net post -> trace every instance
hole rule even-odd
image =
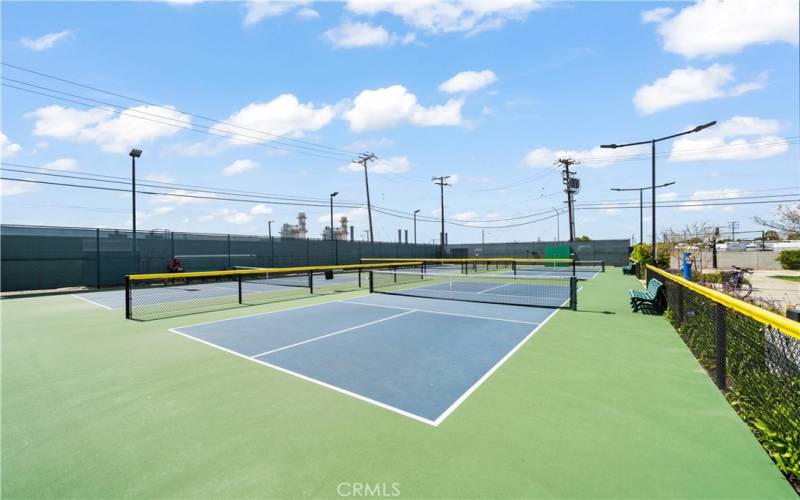
[[[125,319],[132,319],[131,289],[131,285],[130,276],[126,274],[125,279]]]
[[[372,270],[370,270],[369,273],[369,291],[370,293],[374,293],[374,274]]]
[[[601,272],[605,272],[606,271],[605,266],[605,262],[603,259],[601,262]]]
[[[715,323],[716,327],[715,344],[715,382],[718,388],[723,391],[727,389],[726,372],[727,372],[726,363],[726,328],[725,323],[726,309],[724,305],[715,302]]]
[[[397,269],[395,268],[393,268],[393,277],[394,283],[397,283]]]
[[[572,272],[572,276],[577,276],[576,272],[577,268],[577,263],[575,259],[572,259],[571,264]]]
[[[313,280],[313,271],[309,270],[308,273],[308,284],[310,291],[311,295],[312,294],[314,293]]]
[[[238,303],[241,304],[243,303],[242,290],[242,274],[236,274],[237,278],[238,298]]]
[[[570,276],[570,309],[576,312],[577,308],[577,285],[578,281],[576,276]]]
[[[361,288],[362,286],[362,269],[360,268],[358,268],[358,288]]]
[[[517,274],[517,263],[516,261],[512,261],[512,268],[513,274],[516,278]]]

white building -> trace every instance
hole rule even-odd
[[[340,219],[340,225],[334,228],[334,233],[333,237],[338,240],[347,240],[349,233],[348,224],[348,220],[346,216],[342,216]],[[331,231],[329,226],[325,226],[325,227],[322,233],[322,238],[327,240],[331,239]]]
[[[305,239],[307,236],[306,220],[307,218],[305,212],[300,212],[297,217],[298,221],[298,225],[293,225],[286,223],[281,227],[280,234],[281,238],[292,239]]]

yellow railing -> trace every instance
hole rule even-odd
[[[713,301],[750,318],[779,330],[785,334],[794,338],[800,340],[800,323],[794,321],[736,298],[690,281],[648,264],[646,267],[648,271],[665,277]]]
[[[233,270],[167,273],[138,274],[126,276],[129,280],[134,281],[204,277],[235,276],[240,275],[244,276],[268,273],[294,273],[335,270],[350,270],[400,267],[414,265],[419,266],[423,263],[418,260],[402,260],[402,262],[396,262],[380,264],[352,264],[344,265],[312,266],[281,268],[264,268]]]

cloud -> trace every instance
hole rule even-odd
[[[399,157],[379,158],[369,165],[369,172],[375,174],[387,174],[408,172],[411,168],[411,164],[406,156]],[[339,167],[338,171],[345,172],[363,172],[363,165],[355,163],[350,164]]]
[[[118,114],[103,109],[93,108],[85,111],[73,108],[67,108],[57,105],[50,105],[25,114],[25,118],[36,118],[33,134],[37,136],[44,136],[81,143],[96,143],[105,151],[117,153],[126,152],[129,148],[174,135],[183,127],[188,127],[191,122],[190,117],[177,111],[172,107],[150,106],[146,105],[129,108]],[[144,119],[136,118],[145,112]]]
[[[0,180],[0,196],[4,197],[18,195],[33,191],[36,189],[36,185],[32,183],[27,182],[4,180]]]
[[[68,158],[62,158],[46,164],[42,168],[53,170],[66,171],[73,171],[78,169],[78,165],[75,159]]]
[[[733,65],[727,64],[714,64],[705,69],[698,69],[691,67],[674,70],[667,76],[657,80],[653,84],[641,86],[636,92],[633,98],[634,105],[640,114],[650,114],[687,103],[698,102],[725,97],[738,96],[751,91],[763,88],[766,83],[766,74],[762,73],[756,80],[734,86]]]
[[[145,175],[144,180],[160,183],[173,183],[176,181],[176,177],[174,175],[166,173],[150,173]]]
[[[662,40],[664,50],[681,55],[687,58],[706,57],[737,53],[747,46],[783,42],[798,45],[800,17],[800,10],[798,2],[791,0],[730,0],[726,1],[712,0],[703,0],[684,8],[675,16],[668,18],[669,13],[652,14],[660,9],[642,13],[643,18],[649,12],[653,22],[658,23],[657,31]]]
[[[433,34],[455,32],[465,32],[469,35],[492,29],[502,28],[508,20],[524,21],[530,12],[542,8],[542,3],[530,0],[513,0],[474,2],[427,0],[408,1],[402,0],[349,0],[346,9],[356,14],[373,16],[382,13],[387,13],[400,17],[406,24]]]
[[[474,220],[478,215],[476,212],[472,211],[465,211],[467,212],[462,212],[454,214],[452,217],[455,220],[461,221],[465,221]]]
[[[148,197],[148,203],[155,205],[174,205],[178,206],[192,204],[199,204],[211,202],[214,198],[218,197],[215,194],[206,192],[179,189],[166,192],[175,196],[152,196]]]
[[[343,114],[344,119],[348,121],[353,132],[360,132],[366,130],[392,127],[405,123],[421,126],[434,126],[459,125],[463,123],[461,112],[463,100],[459,99],[448,100],[446,104],[427,107],[420,106],[415,95],[411,93],[401,85],[394,85],[389,87],[372,90],[364,90],[354,99],[352,108]]]
[[[337,225],[342,216],[347,217],[349,224],[361,227],[367,223],[367,216],[368,216],[366,207],[360,207],[341,212],[334,212],[334,225]],[[327,226],[330,224],[330,215],[328,212],[317,217],[316,222],[323,223]]]
[[[644,153],[650,150],[645,146],[636,146],[625,148],[624,154],[614,149],[601,148],[598,146],[587,150],[554,150],[544,147],[537,148],[529,152],[523,160],[526,165],[532,167],[554,167],[554,162],[561,158],[571,158],[581,162],[581,166],[586,166],[594,168],[601,168],[615,163],[621,155],[628,156],[628,155]]]
[[[13,156],[22,150],[22,147],[18,144],[11,142],[8,138],[4,133],[0,132],[0,158],[9,158]]]
[[[228,150],[232,147],[232,143],[228,141],[212,140],[207,140],[191,143],[172,143],[161,149],[161,157],[176,155],[182,157],[207,156],[215,156]],[[246,131],[242,131],[247,135],[253,135]]]
[[[663,7],[642,12],[641,17],[642,23],[660,23],[670,16],[674,12],[673,8]]]
[[[674,161],[746,160],[767,158],[785,153],[789,148],[788,140],[776,135],[783,127],[779,121],[775,120],[744,116],[735,116],[699,133],[679,138],[673,142],[669,160]],[[751,141],[741,137],[754,137]]]
[[[373,26],[367,23],[352,22],[348,22],[326,31],[323,35],[334,48],[357,48],[373,46],[383,46],[392,45],[397,43],[404,44],[410,44],[417,40],[414,33],[409,33],[405,35],[401,35],[389,33],[383,26]]]
[[[695,191],[691,197],[692,200],[723,199],[731,199],[740,197],[742,194],[740,190],[727,188],[726,189],[716,190],[705,190]],[[717,206],[703,206],[701,201],[689,201],[681,203],[677,210],[684,211],[701,211],[706,209],[713,210],[720,208]]]
[[[254,1],[248,1],[246,5],[246,13],[242,23],[246,26],[252,26],[269,17],[276,17],[281,16],[296,9],[303,9],[304,5],[310,3],[310,1],[304,0],[282,1],[270,0],[258,0]]]
[[[243,159],[241,160],[237,160],[222,169],[222,174],[225,176],[233,176],[241,174],[255,169],[258,167],[258,163],[248,159]]]
[[[483,106],[482,111],[481,109],[481,114],[487,116],[492,115],[494,114],[494,110],[489,106]]]
[[[219,219],[232,224],[241,225],[249,223],[258,215],[267,215],[272,213],[272,208],[262,204],[253,205],[248,211],[240,211],[227,208],[220,209],[199,218],[200,222],[208,222]]]
[[[274,135],[297,137],[303,136],[305,132],[318,130],[328,124],[335,116],[334,106],[325,105],[317,107],[312,103],[300,103],[297,97],[291,94],[283,94],[268,102],[249,104],[223,121],[227,123],[215,125],[211,130],[217,134],[228,135],[230,143],[247,144],[255,140],[266,141],[275,139]],[[236,134],[243,134],[255,137],[244,142],[237,140]],[[260,130],[269,131],[271,135],[261,134],[253,130]]]
[[[320,14],[315,10],[311,8],[305,7],[301,9],[296,13],[296,17],[303,19],[315,19],[320,17]]]
[[[34,51],[43,51],[51,48],[60,41],[64,40],[70,36],[72,32],[68,30],[58,32],[50,33],[34,39],[23,37],[19,42],[25,47]]]
[[[481,71],[467,71],[461,72],[439,85],[439,90],[446,93],[462,93],[471,92],[487,86],[497,81],[496,75],[490,70],[485,70]]]
[[[678,193],[674,192],[665,192],[663,193],[658,193],[656,197],[658,202],[659,201],[670,201],[675,199],[678,195]]]

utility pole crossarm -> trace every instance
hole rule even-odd
[[[562,176],[565,187],[565,191],[567,194],[567,198],[569,222],[569,241],[571,242],[575,241],[575,227],[574,204],[573,196],[577,192],[577,188],[573,187],[574,182],[572,176],[575,172],[570,170],[570,166],[581,163],[570,158],[560,158],[554,163],[557,165],[561,165],[563,168]]]

